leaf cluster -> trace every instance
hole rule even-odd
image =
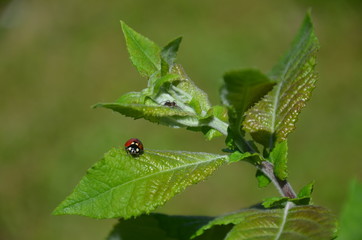
[[[144,153],[137,157],[127,154],[123,147],[114,148],[105,154],[103,158],[88,170],[86,175],[67,198],[54,211],[55,215],[74,214],[97,218],[122,218],[108,239],[198,239],[330,239],[334,236],[335,220],[325,208],[310,205],[313,182],[305,186],[296,194],[288,182],[287,156],[288,148],[287,136],[295,129],[295,124],[301,111],[310,97],[317,78],[315,71],[316,56],[319,46],[310,17],[308,13],[290,49],[267,75],[255,69],[245,69],[229,71],[222,76],[224,81],[220,91],[221,105],[211,106],[206,93],[196,86],[176,60],[182,38],[180,37],[161,47],[137,32],[123,22],[121,24],[131,61],[141,75],[147,79],[147,87],[140,91],[127,93],[113,102],[99,103],[93,106],[106,108],[135,119],[143,119],[170,127],[198,131],[210,140],[218,136],[225,136],[226,154],[214,154],[198,152],[165,151],[145,149]],[[219,217],[170,216],[158,214],[146,215],[191,185],[203,181],[222,165],[242,161],[249,162],[257,168],[256,177],[261,188],[272,182],[282,196],[265,199],[260,208],[251,208]]]

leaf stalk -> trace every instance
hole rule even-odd
[[[296,198],[297,196],[292,187],[287,180],[282,180],[277,177],[274,173],[274,165],[271,163],[267,161],[262,161],[258,166],[257,164],[257,168],[265,174],[271,181],[277,189],[282,196],[285,197],[292,198]]]

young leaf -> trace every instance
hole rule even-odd
[[[122,28],[126,42],[128,51],[130,55],[130,59],[137,69],[141,75],[149,77],[157,72],[161,70],[161,56],[160,58],[161,49],[153,42],[147,38],[138,33],[131,28],[122,21],[121,22]]]
[[[311,194],[312,194],[314,187],[314,183],[315,183],[313,180],[312,182],[303,187],[299,192],[297,196],[299,198],[307,197],[311,198]]]
[[[177,74],[182,77],[177,84],[173,84],[170,90],[170,94],[176,98],[187,104],[201,117],[206,116],[211,107],[206,93],[196,86],[194,82],[187,76],[184,70],[181,65],[177,65],[175,64],[172,70],[172,73]]]
[[[160,95],[160,89],[162,85],[167,83],[170,84],[174,81],[179,80],[180,78],[180,76],[176,74],[166,74],[161,77],[153,79],[151,78],[149,81],[149,88],[151,89],[152,93],[151,97],[156,97],[159,93]]]
[[[257,165],[262,161],[264,160],[260,154],[256,153],[252,153],[248,152],[242,153],[238,151],[234,151],[229,157],[229,162],[237,162],[242,160],[245,161],[249,162],[252,164]]]
[[[130,104],[142,104],[144,101],[144,97],[142,93],[138,92],[130,92],[123,95],[116,101],[117,103]],[[97,104],[92,107],[95,108],[100,106],[102,106]]]
[[[221,90],[221,97],[224,104],[233,107],[236,111],[238,116],[242,116],[246,110],[259,100],[263,96],[270,91],[275,83],[271,81],[268,77],[263,74],[258,70],[250,69],[243,70],[231,71],[224,74],[224,85]]]
[[[227,130],[228,126],[227,124],[228,120],[227,109],[225,106],[218,105],[214,105],[216,106],[211,107],[206,115],[210,117],[202,120],[205,120],[201,122],[208,127],[204,126],[205,130],[202,130],[207,140],[210,140],[216,137],[224,135],[227,135]]]
[[[299,192],[295,198],[279,197],[265,199],[262,204],[265,208],[280,207],[284,207],[287,201],[292,202],[297,205],[307,205],[312,204],[311,197],[311,193],[312,195],[314,185],[314,181],[312,181],[312,182],[303,187]]]
[[[278,208],[285,207],[285,205],[288,201],[290,199],[287,197],[270,197],[272,198],[268,198],[264,199],[262,203],[263,207],[268,208]]]
[[[263,207],[268,208],[280,208],[285,207],[285,206],[287,202],[291,202],[297,205],[309,205],[310,203],[311,198],[306,196],[301,197],[292,198],[284,197],[273,197],[264,199],[262,203]]]
[[[258,170],[257,170],[255,176],[258,182],[258,187],[261,188],[268,186],[271,182],[271,181],[262,171]]]
[[[197,231],[196,236],[201,235],[205,229],[209,229],[215,225],[220,225],[226,223],[234,223],[234,226],[224,239],[227,240],[241,240],[260,239],[271,240],[294,239],[323,240],[330,240],[335,236],[336,224],[336,219],[330,211],[324,208],[317,206],[300,206],[292,207],[293,203],[287,203],[284,209],[249,209],[218,218],[212,221]]]
[[[288,175],[287,168],[287,155],[288,151],[287,140],[284,141],[279,143],[275,146],[275,147],[270,154],[269,159],[270,162],[274,164],[274,172],[277,177],[282,180],[286,179]]]
[[[338,240],[358,240],[362,239],[362,230],[361,226],[362,218],[362,183],[355,179],[350,182],[348,194],[346,202],[344,204],[342,212],[340,219],[340,230],[338,235]]]
[[[231,136],[234,140],[239,150],[244,152],[251,151],[250,146],[244,141],[244,133],[241,129],[241,124],[244,117],[244,112],[249,108],[271,89],[274,84],[264,75],[258,70],[249,69],[245,70],[231,71],[224,74],[224,85],[221,89],[221,99],[223,103],[229,107],[229,127]]]
[[[162,49],[161,54],[162,60],[161,64],[162,68],[162,75],[163,75],[167,74],[172,66],[174,65],[179,47],[180,43],[181,43],[182,37],[179,37],[169,43]]]
[[[266,95],[256,104],[246,112],[246,116],[244,122],[244,127],[245,131],[250,132],[254,139],[268,148],[273,148],[276,142],[280,142],[286,139],[289,133],[293,131],[299,114],[309,98],[315,86],[317,75],[314,71],[316,63],[316,54],[319,48],[318,40],[314,33],[309,13],[305,18],[299,33],[294,41],[290,50],[275,67],[269,75],[272,79],[277,81],[277,85],[274,86],[273,90]]]
[[[105,154],[104,158],[87,171],[86,175],[80,182],[72,194],[65,199],[53,212],[56,215],[73,214],[87,216],[95,218],[113,218],[118,217],[129,218],[133,216],[137,216],[143,213],[148,213],[164,203],[178,193],[182,191],[188,186],[200,182],[210,175],[221,165],[227,161],[227,156],[195,152],[164,151],[146,150],[140,157],[133,157],[127,154],[123,148],[114,148]]]
[[[121,219],[109,236],[107,240],[153,240],[189,240],[193,233],[202,226],[206,224],[213,219],[212,217],[200,216],[173,216],[155,213],[148,215],[143,215],[134,219],[125,220]],[[224,226],[212,229],[196,239],[197,240],[218,240],[224,237],[230,229],[230,226]]]

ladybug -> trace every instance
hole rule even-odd
[[[172,107],[176,107],[177,105],[175,101],[172,101],[172,102],[168,100],[164,103],[164,106]]]
[[[138,157],[139,155],[143,154],[143,150],[144,150],[142,142],[139,139],[135,138],[130,138],[125,144],[125,148],[126,152],[130,154],[130,155],[134,157]]]

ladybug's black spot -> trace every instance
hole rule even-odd
[[[138,146],[138,144],[131,144],[131,145],[125,148],[127,153],[134,157],[137,157],[143,153],[143,152]]]

